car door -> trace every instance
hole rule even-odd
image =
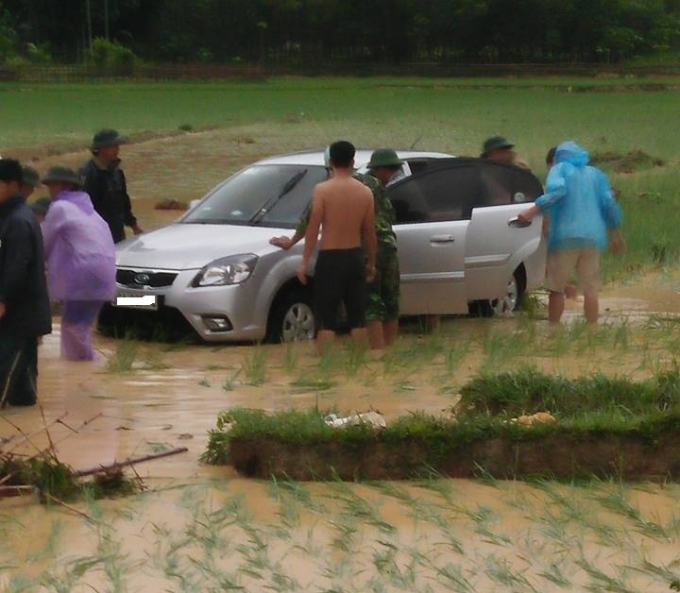
[[[422,173],[403,180],[390,188],[388,194],[395,209],[396,219],[395,231],[397,235],[401,273],[401,310],[404,315],[429,314],[454,314],[467,312],[467,299],[465,287],[465,244],[472,211],[473,192],[469,192],[470,184],[462,170],[447,169]]]
[[[466,240],[465,261],[466,286],[468,301],[494,299],[504,294],[508,283],[517,269],[529,260],[534,268],[545,269],[545,247],[542,229],[542,217],[537,217],[526,227],[516,224],[516,216],[528,207],[542,192],[542,186],[531,172],[515,167],[480,160],[478,164],[480,183],[480,201],[473,210]]]

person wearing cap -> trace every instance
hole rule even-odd
[[[367,326],[372,348],[381,349],[394,343],[398,333],[398,326],[400,295],[400,273],[396,235],[393,229],[395,221],[395,212],[385,190],[406,176],[403,171],[404,162],[399,158],[395,150],[387,148],[375,150],[368,164],[370,175],[379,182],[382,191],[374,192],[375,204],[375,223],[378,245],[375,280],[368,285]]]
[[[65,166],[51,167],[42,182],[48,187],[52,202],[42,227],[47,265],[47,279],[50,298],[63,303],[61,331],[61,354],[64,359],[79,361],[92,360],[94,356],[91,340],[92,327],[104,303],[113,299],[115,295],[115,247],[106,222],[95,210],[88,194],[82,190],[82,181],[79,174]]]
[[[0,159],[0,408],[8,405],[23,406],[33,405],[37,402],[38,337],[51,333],[51,313],[46,284],[42,234],[39,226],[20,191],[22,183],[22,171],[20,163],[13,159]]]
[[[25,164],[22,168],[22,182],[20,190],[26,200],[32,196],[35,191],[35,189],[41,185],[40,177],[37,171],[32,167]]]
[[[125,226],[130,227],[135,235],[143,233],[132,211],[131,201],[127,191],[126,180],[124,173],[120,166],[121,162],[119,158],[120,145],[126,142],[126,138],[113,129],[106,129],[98,131],[94,136],[91,147],[93,158],[83,165],[80,172],[84,179],[84,189],[89,196],[96,211],[107,222],[112,237],[115,243],[125,240]]]
[[[378,247],[376,270],[376,280],[367,285],[368,302],[367,309],[367,326],[370,344],[372,349],[381,349],[390,344],[396,339],[398,327],[399,292],[399,276],[398,259],[396,259],[396,236],[393,231],[394,213],[392,206],[385,194],[384,188],[380,181],[371,174],[364,174],[354,171],[353,177],[368,187],[373,194],[374,200],[375,222]],[[291,237],[284,236],[272,238],[269,243],[287,251],[304,238],[310,219],[311,209],[308,208],[296,227],[295,234]],[[397,165],[395,159],[399,160],[395,152],[391,151],[392,162],[385,165],[390,173],[390,184],[396,182],[402,169],[403,162]],[[381,289],[388,279],[392,279],[392,290],[388,293],[382,294]],[[325,154],[326,166],[329,166],[328,148]],[[383,268],[381,264],[389,264],[389,268]],[[389,255],[394,251],[394,259]],[[380,159],[385,159],[384,155]]]
[[[484,143],[480,157],[494,162],[513,165],[529,170],[528,164],[521,159],[514,150],[515,145],[502,136],[494,136],[487,139]]]

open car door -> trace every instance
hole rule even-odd
[[[427,314],[456,314],[468,312],[468,302],[475,300],[493,300],[503,295],[514,272],[528,258],[533,261],[531,269],[544,271],[545,259],[536,264],[536,253],[540,252],[542,240],[542,223],[540,217],[523,229],[512,220],[543,192],[540,182],[528,171],[479,159],[452,158],[433,160],[423,171],[401,181],[389,188],[388,195],[394,207],[397,219],[395,229],[397,235],[401,270],[402,311],[404,315]]]
[[[465,243],[472,210],[467,191],[460,174],[445,168],[413,175],[388,188],[388,195],[396,212],[396,224],[394,228],[397,235],[401,273],[401,310],[403,315],[468,313],[465,285]]]
[[[479,201],[473,210],[466,243],[465,266],[467,295],[469,301],[501,297],[513,275],[523,265],[525,287],[533,288],[542,278],[545,269],[546,247],[543,238],[543,219],[539,216],[526,226],[519,225],[516,220],[517,215],[528,207],[543,191],[541,184],[531,172],[517,167],[499,164],[488,161],[479,161]]]

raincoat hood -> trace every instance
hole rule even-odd
[[[557,147],[555,161],[557,164],[567,162],[577,167],[583,167],[588,165],[590,158],[589,153],[575,142],[573,141],[567,141],[562,143]]]
[[[55,198],[55,202],[59,201],[68,202],[75,205],[85,214],[90,214],[94,212],[94,208],[90,197],[86,192],[80,191],[62,191]]]

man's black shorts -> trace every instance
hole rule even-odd
[[[321,250],[317,259],[314,278],[314,304],[318,327],[322,330],[332,330],[336,329],[337,316],[340,304],[344,303],[350,329],[365,327],[366,303],[366,262],[364,250],[360,248]]]

